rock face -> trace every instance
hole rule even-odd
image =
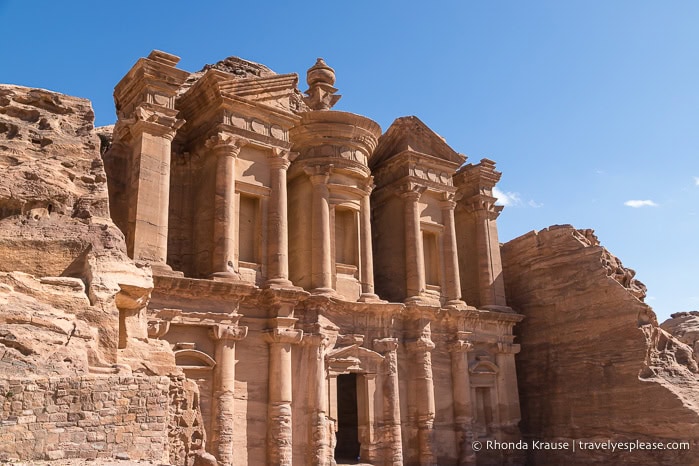
[[[633,278],[633,273],[599,244],[591,230],[577,230],[570,226],[556,226],[537,232],[532,232],[504,244],[502,254],[508,303],[527,317],[517,329],[522,350],[517,359],[523,434],[529,440],[563,441],[619,441],[688,442],[691,449],[695,449],[699,438],[699,382],[692,348],[658,326],[652,309],[641,301],[645,287]],[[568,451],[527,451],[532,464],[699,464],[699,460],[689,449],[671,445],[666,449],[655,448],[644,451],[581,449],[579,442],[575,455]]]
[[[680,312],[671,315],[671,318],[662,323],[661,327],[679,340],[693,349],[693,357],[699,363],[699,311],[691,311],[689,312]]]
[[[150,266],[135,263],[127,256],[124,236],[110,218],[106,178],[99,148],[109,143],[109,138],[94,131],[92,107],[87,100],[38,89],[0,85],[0,257],[0,439],[0,459],[13,458],[51,460],[67,458],[95,459],[125,455],[133,459],[158,460],[174,459],[180,464],[193,463],[196,450],[203,448],[204,438],[196,384],[185,379],[175,365],[173,352],[164,342],[148,339],[145,311],[153,285]]]
[[[127,256],[123,235],[110,219],[106,178],[100,154],[100,140],[93,128],[93,113],[89,101],[38,89],[30,89],[17,86],[0,86],[0,164],[4,173],[0,188],[0,283],[4,284],[0,296],[5,339],[14,342],[8,356],[14,361],[24,360],[33,367],[29,372],[44,375],[89,373],[88,366],[103,367],[116,363],[119,327],[118,295],[129,295],[137,301],[147,299],[152,286],[150,270],[136,267]],[[62,349],[54,353],[56,339],[63,341]],[[67,369],[53,359],[60,358],[67,362]],[[36,325],[40,318],[44,320],[44,325]],[[45,353],[51,353],[49,359],[44,360]]]

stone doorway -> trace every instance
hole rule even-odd
[[[342,374],[337,377],[337,428],[335,454],[334,456],[336,460],[351,461],[357,461],[360,456],[358,401],[358,376],[354,373]]]

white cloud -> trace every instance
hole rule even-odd
[[[539,208],[544,205],[533,200],[524,201],[521,196],[518,192],[502,191],[499,188],[495,187],[493,189],[493,196],[497,198],[496,204],[498,205],[511,207],[514,206],[521,206],[526,207]]]
[[[697,176],[693,177],[694,181],[696,186],[699,186],[699,177],[695,177]]]
[[[654,202],[655,201],[649,200],[629,200],[624,203],[624,205],[634,208],[638,208],[648,206],[655,207],[659,205]]]
[[[497,198],[496,204],[507,206],[521,205],[522,201],[519,193],[513,192],[502,192],[499,188],[495,187],[493,189],[493,196]]]

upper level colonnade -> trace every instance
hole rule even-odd
[[[378,124],[366,117],[331,109],[338,100],[334,71],[320,58],[307,72],[308,89],[302,94],[298,88],[298,74],[277,74],[265,66],[232,57],[193,74],[176,68],[179,57],[155,50],[146,58],[140,58],[114,89],[118,117],[112,144],[104,156],[113,219],[126,235],[129,256],[152,264],[155,274],[240,282],[258,286],[302,289],[348,301],[372,302],[389,301],[462,308],[467,305],[506,311],[496,220],[501,207],[495,206],[492,191],[500,176],[490,159],[472,165],[416,117],[398,118],[383,135]]]

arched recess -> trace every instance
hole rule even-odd
[[[188,348],[174,351],[176,365],[183,369],[184,373],[187,378],[196,382],[199,387],[199,393],[200,407],[205,428],[208,435],[210,436],[212,432],[212,421],[213,369],[217,362],[207,354],[201,351],[194,349]],[[207,441],[207,452],[213,444]]]
[[[176,363],[176,365],[180,367],[184,370],[212,370],[216,363],[209,355],[201,351],[193,349],[182,349],[174,352]]]

